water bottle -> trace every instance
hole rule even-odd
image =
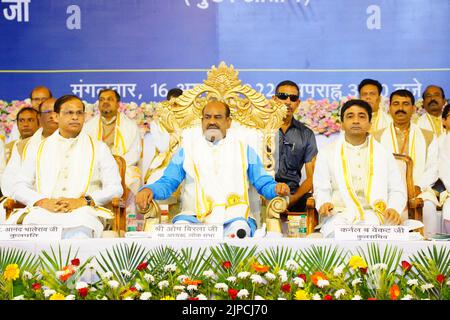
[[[299,217],[299,228],[298,237],[303,238],[307,236],[307,215],[305,214],[301,214]]]
[[[133,231],[137,231],[137,223],[136,214],[134,213],[128,213],[127,215],[126,224],[127,228],[127,232]]]

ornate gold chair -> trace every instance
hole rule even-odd
[[[238,72],[232,65],[228,66],[222,61],[217,68],[213,66],[207,73],[207,79],[200,84],[185,92],[178,98],[163,102],[157,107],[155,118],[159,123],[170,135],[169,149],[164,153],[158,155],[160,165],[145,174],[150,180],[155,181],[152,177],[160,175],[178,149],[182,141],[183,130],[201,125],[201,116],[203,107],[211,100],[225,101],[230,107],[232,122],[232,128],[239,131],[241,136],[259,155],[267,172],[274,177],[274,140],[276,132],[281,125],[287,109],[283,104],[268,99],[263,95],[247,85],[242,85],[238,77]],[[154,202],[144,217],[145,221],[144,230],[150,230],[152,224],[161,223],[160,206],[169,204],[169,212],[171,216],[179,212],[174,212],[174,207],[178,203],[177,196],[181,190],[177,190],[170,200]],[[268,204],[264,202],[263,206],[267,206],[267,215],[261,214],[252,210],[259,210],[252,205],[252,198],[260,199],[255,190],[250,190],[251,209],[257,219],[258,227],[265,221],[269,230],[273,224],[271,219],[277,219],[277,214],[271,211],[278,212],[280,199],[276,198]]]
[[[399,167],[403,176],[405,180],[407,192],[407,213],[408,219],[412,219],[420,221],[424,220],[423,219],[423,199],[416,197],[418,187],[414,185],[413,178],[413,161],[409,156],[400,154],[394,154],[395,159],[398,161]],[[314,232],[315,227],[318,225],[319,219],[317,210],[315,208],[315,201],[313,197],[310,197],[307,201],[307,234]],[[419,232],[423,235],[423,228],[419,228]]]

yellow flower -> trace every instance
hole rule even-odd
[[[19,277],[20,271],[20,270],[17,264],[9,264],[5,269],[3,276],[5,280],[9,281],[10,280],[15,280]]]
[[[359,256],[352,256],[349,261],[349,266],[353,268],[355,270],[358,268],[367,268],[367,265],[363,258]]]
[[[51,300],[65,300],[65,296],[59,293],[55,293],[48,299]]]
[[[295,298],[293,299],[298,300],[310,300],[309,294],[306,291],[302,290],[297,290],[295,294]]]
[[[161,300],[174,300],[176,299],[170,296],[166,296],[160,299]]]

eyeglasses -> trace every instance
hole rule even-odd
[[[75,115],[78,115],[76,116],[80,117],[85,115],[85,112],[83,111],[75,111],[69,110],[71,111],[61,111],[61,114],[65,116],[69,116],[71,117]]]
[[[295,102],[299,99],[299,95],[290,94],[284,93],[277,93],[275,96],[281,100],[287,100],[289,97],[291,102]]]

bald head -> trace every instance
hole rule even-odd
[[[54,107],[56,100],[55,98],[50,98],[39,104],[40,123],[43,130],[43,136],[46,137],[52,134],[58,127],[58,116],[54,111]]]
[[[31,91],[30,96],[31,104],[34,109],[38,110],[38,106],[44,101],[52,97],[52,93],[51,92],[47,87],[43,86],[37,86]]]

